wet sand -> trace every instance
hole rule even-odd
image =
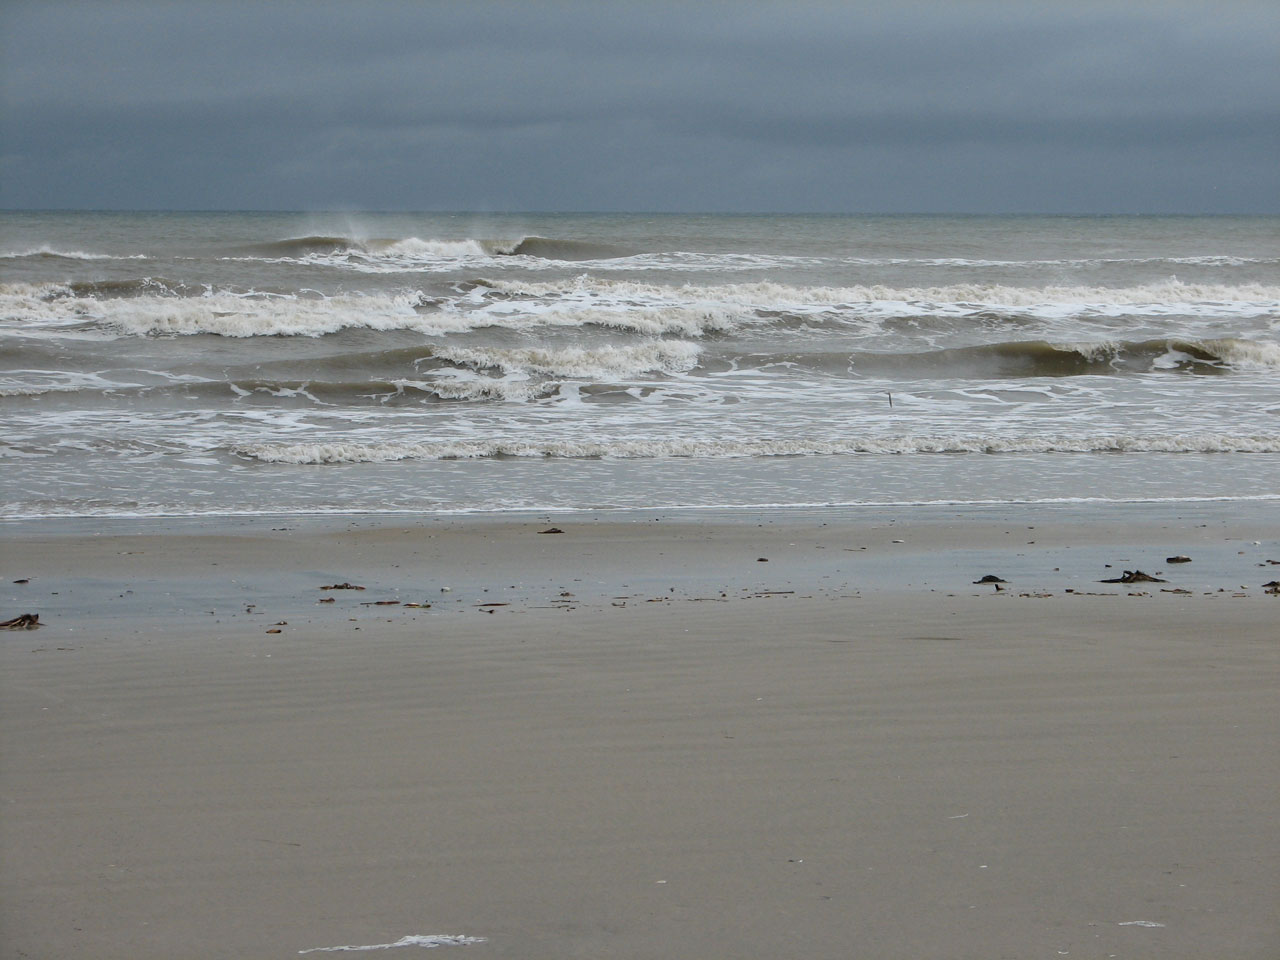
[[[1012,509],[721,516],[46,522],[3,528],[3,618],[39,611],[42,629],[0,632],[2,775],[0,957],[287,957],[320,947],[389,945],[411,934],[485,938],[442,950],[496,958],[989,957],[1274,957],[1280,944],[1278,843],[1280,600],[1261,588],[1280,574],[1280,522],[1264,507],[1182,505],[1083,512]],[[1167,583],[1100,584],[1135,568]],[[988,573],[1007,579],[1001,590],[972,583]],[[374,956],[417,955],[409,944]],[[365,590],[319,590],[346,581]]]

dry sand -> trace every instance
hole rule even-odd
[[[440,949],[481,958],[1273,958],[1280,954],[1278,841],[1280,602],[1259,586],[1280,574],[1277,521],[1266,510],[1206,505],[1050,514],[1002,510],[758,517],[247,521],[23,524],[5,528],[1,618],[39,611],[42,629],[1,633],[2,958],[286,958],[314,948],[390,944],[408,935],[461,935],[485,942]],[[1136,567],[1168,578],[1168,584],[1104,585],[1096,581]],[[1010,580],[1001,592],[971,582],[990,572]],[[421,944],[372,955],[415,956]],[[367,590],[319,591],[346,580]]]

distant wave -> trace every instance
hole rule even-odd
[[[569,262],[613,259],[630,255],[631,251],[616,245],[595,241],[529,236],[510,247],[500,244],[494,244],[489,248],[501,255],[533,257],[543,259]]]
[[[0,253],[0,259],[22,259],[29,258],[54,260],[58,259],[71,260],[141,260],[150,259],[146,254],[121,255],[73,250],[59,250],[47,245],[22,251],[15,251]]]
[[[743,440],[687,439],[565,440],[527,441],[514,438],[470,441],[391,442],[263,443],[233,445],[229,450],[233,455],[266,463],[321,464],[491,458],[636,459],[690,458],[712,459],[853,454],[901,454],[1192,453],[1280,453],[1280,434],[1243,436],[1203,434],[1183,436],[1102,435],[1098,436],[1009,438],[974,436],[948,437],[891,437],[872,439],[794,439],[782,438]]]
[[[270,257],[299,257],[311,254],[326,254],[341,253],[350,250],[365,250],[364,244],[357,240],[341,236],[311,235],[255,244],[245,248],[245,252],[256,253]]]
[[[245,248],[239,254],[254,259],[309,261],[326,265],[376,266],[379,261],[392,268],[416,261],[429,262],[483,258],[518,257],[561,262],[589,261],[627,256],[630,252],[614,244],[569,238],[554,238],[527,236],[511,240],[470,238],[420,238],[362,239],[346,236],[311,235],[255,244]]]

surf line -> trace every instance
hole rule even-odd
[[[298,951],[300,955],[316,952],[352,952],[380,950],[413,946],[432,948],[443,946],[462,946],[485,942],[486,938],[454,935],[408,935],[393,943],[366,945],[353,945],[313,948]]]

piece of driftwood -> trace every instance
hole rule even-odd
[[[0,623],[0,629],[7,629],[11,630],[24,629],[36,629],[40,627],[39,618],[38,614],[25,613],[14,618]]]

